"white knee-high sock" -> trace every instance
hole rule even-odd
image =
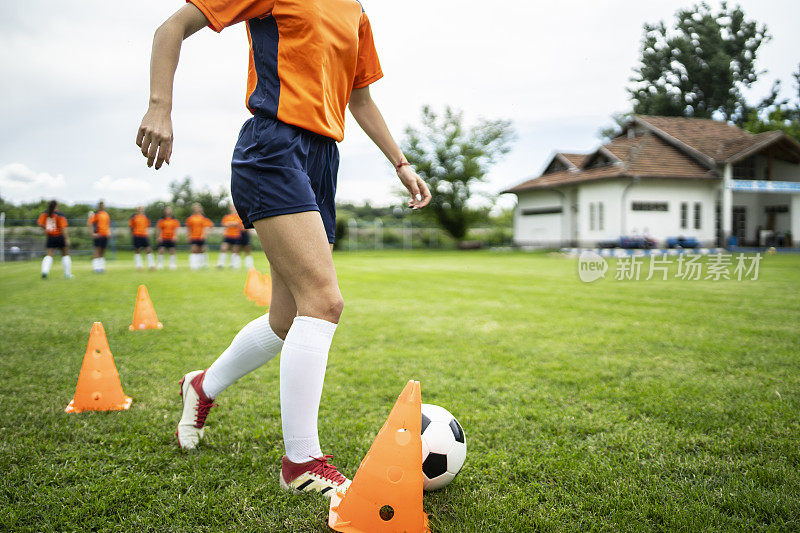
[[[157,263],[157,267],[159,270],[163,269],[164,265],[164,255],[161,253],[158,254]]]
[[[244,265],[247,270],[254,268],[254,261],[252,255],[247,255],[244,260]]]
[[[106,261],[105,257],[101,257],[100,259],[99,257],[99,263],[101,272],[105,272],[106,268]]]
[[[199,264],[198,257],[199,259],[199,254],[194,253],[190,253],[189,259],[190,263],[190,269],[195,270],[199,268]]]
[[[169,258],[169,267],[172,271],[173,270],[177,269],[177,262],[176,255],[172,254],[171,254]]]
[[[92,261],[92,267],[94,272],[96,273],[100,272],[100,258],[93,258]]]
[[[143,266],[143,262],[141,256],[141,254],[137,252],[134,256],[135,261],[135,265],[137,269],[141,269]]]
[[[71,257],[69,256],[62,256],[62,265],[65,277],[70,277],[71,275],[71,264],[72,266]]]
[[[225,267],[227,263],[227,253],[225,252],[220,252],[218,259],[217,266],[220,267]]]
[[[242,264],[241,260],[241,256],[238,254],[234,253],[231,257],[231,268],[238,269],[240,269]]]
[[[45,255],[42,261],[41,269],[41,273],[44,275],[48,275],[52,266],[53,261],[53,257],[48,255]]]
[[[329,350],[337,325],[321,319],[304,316],[296,316],[288,333],[282,351],[280,366],[280,390],[282,429],[286,454],[289,460],[296,463],[302,463],[322,456],[317,427],[318,414]]]
[[[281,351],[284,341],[274,333],[269,323],[269,315],[262,315],[249,323],[237,333],[230,345],[207,370],[202,384],[203,390],[209,398],[213,398],[246,374],[260,367],[277,355]]]
[[[147,254],[147,260],[148,268],[154,268],[155,264],[153,253],[152,252]]]

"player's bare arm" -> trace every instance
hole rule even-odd
[[[147,158],[147,166],[159,169],[165,161],[169,165],[172,149],[173,137],[171,117],[174,76],[178,63],[182,41],[209,24],[208,20],[202,12],[192,4],[186,4],[168,19],[156,30],[153,41],[150,71],[150,93],[149,106],[137,133],[136,143],[141,149],[143,156]]]
[[[431,196],[428,187],[408,163],[404,155],[389,131],[379,109],[372,98],[368,87],[353,90],[349,102],[349,109],[359,125],[384,154],[397,170],[398,177],[409,192],[412,198],[407,205],[413,208],[422,208],[430,202]]]

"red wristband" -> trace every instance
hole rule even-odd
[[[395,166],[396,170],[397,171],[398,171],[404,166],[410,166],[410,164],[411,163],[403,161],[405,162],[401,162]]]

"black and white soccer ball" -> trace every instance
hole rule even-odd
[[[423,403],[421,407],[422,417],[421,433],[422,447],[423,475],[423,490],[436,490],[442,488],[451,482],[462,468],[466,457],[466,445],[464,433],[460,424],[450,412],[439,406]]]

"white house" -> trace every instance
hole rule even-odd
[[[621,236],[648,235],[663,247],[669,237],[694,237],[704,246],[719,246],[734,235],[742,246],[800,243],[800,143],[781,131],[752,134],[729,124],[713,120],[672,117],[634,116],[619,136],[590,154],[556,153],[540,175],[502,192],[516,194],[518,198],[514,221],[514,242],[519,245],[550,247],[569,246],[592,247],[603,241],[615,240]]]

